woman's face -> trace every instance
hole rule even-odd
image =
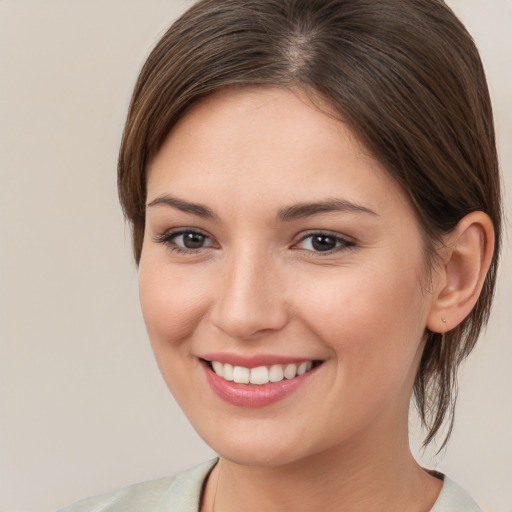
[[[140,266],[140,296],[144,317],[156,358],[166,383],[200,435],[221,455],[241,464],[268,465],[285,464],[324,452],[343,450],[357,442],[374,447],[406,432],[408,403],[422,348],[431,296],[422,285],[426,280],[421,235],[411,207],[400,188],[343,124],[320,112],[297,94],[279,89],[220,92],[200,102],[177,124],[148,168],[148,200],[145,235]]]

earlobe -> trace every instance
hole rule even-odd
[[[493,256],[494,246],[494,230],[492,222],[487,214],[477,211],[466,215],[451,232],[446,235],[442,263],[436,273],[437,278],[433,288],[433,301],[427,324],[429,331],[442,333],[454,328],[462,322],[472,310],[478,299]]]

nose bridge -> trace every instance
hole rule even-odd
[[[212,312],[212,322],[220,329],[231,337],[238,339],[250,339],[258,336],[265,332],[281,329],[287,322],[287,314],[282,281],[277,263],[270,253],[255,243],[248,242],[239,246],[226,259],[221,278],[216,302]]]

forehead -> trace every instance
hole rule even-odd
[[[161,193],[178,192],[188,198],[207,200],[227,208],[222,202],[231,195],[230,204],[239,201],[246,204],[257,198],[263,203],[273,203],[321,200],[330,195],[341,195],[345,199],[368,203],[369,208],[381,207],[392,199],[404,202],[404,194],[382,165],[361,144],[346,125],[330,116],[308,101],[303,93],[281,89],[240,89],[220,91],[200,101],[177,123],[148,167],[148,202]]]

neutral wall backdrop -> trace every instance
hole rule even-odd
[[[134,482],[176,472],[213,455],[191,428],[166,389],[154,363],[139,310],[136,269],[131,259],[130,240],[118,207],[115,183],[116,156],[123,122],[134,81],[145,56],[171,21],[191,3],[179,0],[0,0],[0,512],[48,512],[86,495],[97,494]],[[461,372],[461,390],[455,431],[447,451],[436,457],[418,452],[424,464],[445,471],[467,488],[488,512],[512,512],[512,370],[512,313],[512,266],[507,238],[496,304],[489,329]],[[509,212],[511,208],[512,164],[512,0],[453,0],[448,1],[476,38],[487,70],[494,104]],[[417,446],[418,433],[413,429],[413,444]]]

